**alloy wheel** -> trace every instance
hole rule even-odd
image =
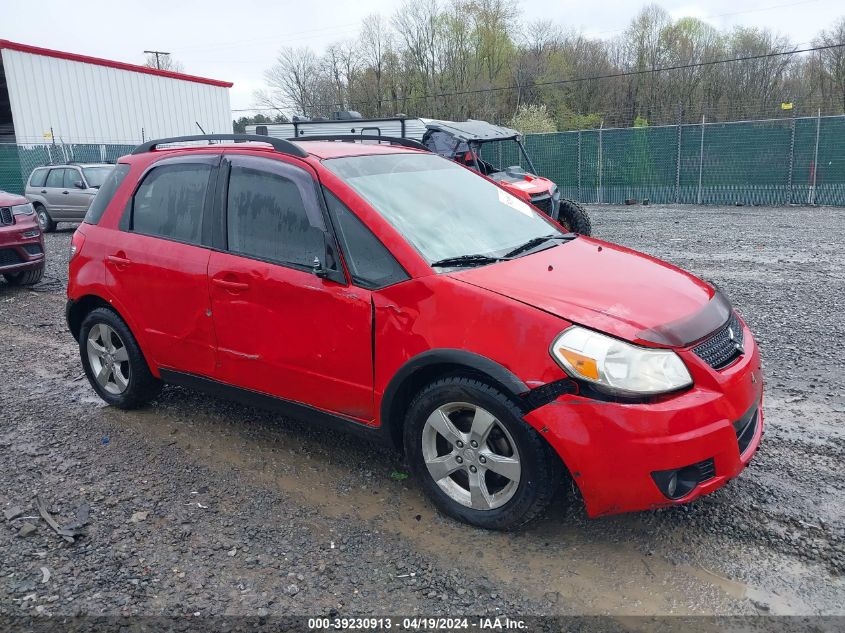
[[[522,470],[517,446],[507,428],[490,412],[473,404],[462,402],[455,402],[439,406],[426,420],[422,434],[422,455],[429,473],[442,491],[455,501],[466,507],[478,510],[491,510],[502,506],[508,502],[517,491]]]
[[[97,323],[90,330],[87,339],[87,350],[90,367],[96,381],[106,392],[115,395],[123,393],[129,385],[131,374],[128,351],[124,343],[116,331],[110,326],[104,323]]]
[[[45,210],[39,209],[36,214],[37,221],[40,228],[41,228],[42,232],[46,232],[49,226],[50,221],[48,216]]]

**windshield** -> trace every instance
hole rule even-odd
[[[84,175],[89,187],[100,188],[108,176],[114,168],[110,166],[108,167],[87,167],[83,168]]]
[[[495,185],[446,159],[431,154],[399,153],[339,158],[324,161],[324,165],[341,178],[361,195],[417,249],[429,263],[468,255],[503,256],[532,240],[545,236],[562,236],[560,232],[529,205]]]

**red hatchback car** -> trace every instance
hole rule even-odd
[[[31,285],[40,281],[43,276],[45,260],[43,236],[38,224],[32,204],[24,197],[0,191],[0,272],[11,285]]]
[[[590,517],[682,503],[715,490],[738,475],[754,454],[763,433],[761,360],[753,337],[720,291],[676,267],[625,248],[560,230],[549,218],[479,174],[400,139],[375,144],[220,135],[147,142],[117,164],[72,240],[67,317],[91,385],[106,402],[127,409],[155,398],[162,383],[179,384],[377,436],[404,450],[414,475],[437,506],[453,517],[485,528],[512,529],[543,513],[566,474],[579,486]],[[187,141],[224,139],[255,142],[183,146]]]

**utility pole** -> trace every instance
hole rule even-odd
[[[156,68],[160,70],[161,69],[160,60],[160,56],[168,56],[171,54],[168,52],[152,50],[145,50],[144,53],[147,54],[154,54],[156,61]]]

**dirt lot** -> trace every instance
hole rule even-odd
[[[765,360],[767,432],[761,450],[741,477],[717,493],[690,506],[591,521],[563,494],[546,519],[518,534],[485,533],[441,517],[422,496],[397,455],[355,439],[171,387],[152,407],[132,413],[107,408],[87,385],[64,321],[64,288],[71,227],[46,237],[50,266],[44,282],[34,289],[0,288],[0,512],[19,506],[23,516],[0,523],[0,614],[387,614],[845,614],[845,362],[844,275],[845,209],[602,207],[591,209],[596,235],[660,256],[720,285],[757,333]],[[90,504],[89,533],[72,544],[59,539],[34,508],[38,494],[62,523],[71,520],[80,504]],[[36,528],[29,537],[18,534],[27,522]]]

